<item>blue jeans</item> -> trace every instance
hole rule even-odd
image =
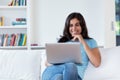
[[[79,76],[78,74],[76,65],[73,63],[64,63],[66,64],[53,65],[46,68],[42,75],[42,80],[82,80]]]

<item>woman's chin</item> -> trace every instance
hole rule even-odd
[[[73,36],[72,37],[76,36],[74,35],[79,35],[75,33],[71,35]]]

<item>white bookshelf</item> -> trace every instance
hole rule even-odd
[[[13,50],[20,49],[28,49],[27,46],[1,46],[0,49],[8,50],[9,49]]]
[[[31,46],[31,50],[39,50],[44,49],[42,50],[46,49],[45,46]]]
[[[27,29],[27,26],[1,26],[0,29]]]
[[[0,9],[27,9],[27,6],[0,6]]]
[[[29,35],[28,31],[29,33],[29,29],[30,25],[29,27],[28,12],[28,6],[23,5],[21,6],[22,5],[18,6],[19,5],[15,6],[8,6],[8,4],[10,4],[12,0],[0,0],[0,17],[3,17],[4,19],[4,25],[2,26],[0,26],[0,34],[21,34],[19,33],[26,34],[27,36],[26,45],[22,46],[1,46],[0,44],[0,49],[29,49],[30,45],[30,41],[27,40],[29,40],[29,36],[28,35]],[[16,20],[16,18],[25,18],[26,20],[26,25],[13,25],[13,22],[17,21]]]

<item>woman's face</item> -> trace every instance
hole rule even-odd
[[[72,36],[81,34],[82,31],[81,28],[79,20],[76,18],[70,20],[70,24],[69,31]]]

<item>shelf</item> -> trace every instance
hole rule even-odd
[[[30,40],[29,35],[30,35],[29,30],[28,30],[30,26],[28,25],[30,24],[29,21],[30,19],[28,15],[29,9],[27,8],[29,8],[27,4],[29,2],[26,0],[19,0],[19,2],[16,2],[16,0],[11,1],[9,0],[1,0],[0,3],[0,25],[3,25],[1,26],[0,27],[0,39],[1,39],[0,41],[2,41],[1,45],[6,44],[7,46],[0,46],[0,50],[28,50],[30,49],[29,42],[30,44]],[[7,43],[11,44],[16,42],[21,44],[23,44],[26,46],[21,46],[23,45],[19,46],[18,45],[16,46],[8,46],[8,44]],[[11,6],[8,5],[13,5]],[[12,35],[13,34],[15,35]]]
[[[20,25],[18,26],[0,26],[0,29],[27,29],[27,24],[26,26]]]
[[[28,7],[26,6],[0,6],[0,9],[26,9]]]
[[[45,49],[45,46],[31,46],[32,51],[33,50],[36,50]]]
[[[29,47],[25,46],[1,46],[0,49],[3,50],[20,50],[23,49],[21,50],[26,49]],[[45,47],[43,46],[31,46],[31,50],[45,50]]]
[[[11,49],[9,50],[13,49],[11,50],[16,49],[14,50],[19,49],[27,49],[27,46],[0,46],[0,49],[8,49],[6,50]]]

